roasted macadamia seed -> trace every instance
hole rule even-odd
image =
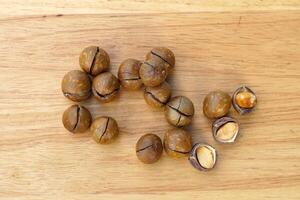
[[[140,67],[142,63],[139,61],[135,59],[130,59],[127,59],[121,63],[121,64],[118,71],[118,77],[122,86],[127,89],[132,90],[136,90],[140,88],[143,84],[139,74]]]
[[[243,87],[238,88],[233,95],[232,100],[233,107],[234,107],[237,112],[241,114],[245,114],[251,112],[254,108],[257,103],[257,98],[254,92],[249,88],[245,86],[241,86]]]
[[[90,126],[92,119],[90,112],[83,106],[77,105],[73,105],[68,108],[67,108],[63,114],[62,121],[65,128],[69,131],[73,133],[81,133],[86,131]]]
[[[213,123],[212,128],[213,135],[216,141],[223,143],[234,143],[236,140],[239,134],[239,125],[238,121],[230,117],[224,117],[217,120]]]
[[[99,117],[94,120],[91,125],[90,130],[92,134],[93,139],[98,143],[101,144],[108,144],[114,141],[118,135],[119,133],[119,131],[117,123],[113,118],[104,116],[103,117]]]
[[[214,118],[219,118],[225,116],[229,111],[231,107],[231,97],[226,93],[222,91],[218,90],[219,91],[214,91],[208,94],[205,98],[203,102],[203,112],[206,117],[209,118],[213,119]]]
[[[167,69],[169,73],[174,67],[175,63],[175,58],[174,54],[170,49],[163,47],[155,47],[147,54],[146,59],[146,60],[150,60],[154,58],[152,57],[156,57],[162,60],[167,64]]]
[[[164,138],[164,148],[166,153],[170,156],[175,158],[179,158],[188,156],[189,152],[191,151],[192,145],[192,140],[191,135],[184,130],[183,129],[175,128],[177,129],[172,129],[167,131]]]
[[[168,73],[167,72],[167,67],[165,62],[164,64],[164,61],[158,59],[158,58],[154,58],[156,59],[146,60],[141,66],[139,72],[141,78],[144,85],[154,87],[159,85],[164,82],[167,77]]]
[[[216,150],[211,146],[206,144],[196,143],[193,147],[189,157],[189,160],[193,167],[197,169],[202,171],[206,171],[211,169],[214,168],[215,164],[216,164],[217,156]]]
[[[88,46],[90,47],[86,47],[81,53],[79,59],[79,63],[81,68],[87,73],[93,76],[95,76],[103,72],[108,70],[110,62],[110,59],[108,54],[102,49],[96,46]]]
[[[170,85],[166,82],[165,82],[160,85],[155,87],[148,87],[150,86],[145,87],[144,94],[144,98],[147,104],[153,108],[160,108],[164,107],[170,98],[171,96],[171,90]]]
[[[178,96],[171,98],[171,99],[167,104],[165,108],[165,117],[168,122],[172,125],[179,127],[185,126],[190,124],[192,120],[194,113],[194,106],[191,100],[186,97],[182,96]]]
[[[69,72],[63,77],[62,83],[61,85],[64,96],[73,101],[78,102],[85,100],[89,98],[91,94],[91,81],[88,75],[85,73],[79,70],[73,70]]]
[[[151,50],[146,56],[146,58],[144,62],[141,66],[139,73],[142,80],[145,85],[148,86],[154,87],[159,85],[164,82],[170,72],[174,67],[175,63],[175,57],[172,51],[164,47],[156,47]]]
[[[109,102],[113,100],[117,95],[119,92],[120,86],[119,81],[112,73],[108,72],[105,72],[100,74],[93,79],[93,83],[92,88],[93,93],[97,100],[98,100],[103,103]]]
[[[154,163],[158,161],[162,154],[163,148],[161,139],[156,135],[152,134],[145,134],[147,135],[143,135],[138,141],[136,145],[136,154],[139,160],[142,162],[146,164],[150,164]]]

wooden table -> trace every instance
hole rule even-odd
[[[68,1],[1,1],[0,26],[0,181],[0,199],[6,200],[23,199],[215,199],[289,199],[300,199],[300,12],[300,2],[296,0],[260,1],[232,0],[224,2],[215,0],[211,1],[159,1],[89,1],[78,3],[74,0]],[[147,52],[154,46],[166,46],[173,50],[176,56],[176,67],[168,81],[172,85],[173,95],[185,95],[194,102],[196,112],[192,125],[186,129],[193,135],[193,140],[209,143],[217,148],[219,155],[217,168],[207,173],[202,173],[193,169],[186,159],[175,160],[164,155],[157,164],[145,165],[137,160],[135,154],[135,143],[140,136],[146,133],[155,133],[162,137],[167,129],[171,128],[164,119],[163,112],[150,109],[144,102],[142,91],[133,92],[122,90],[118,99],[108,104],[100,104],[93,98],[84,103],[91,111],[93,116],[110,115],[118,121],[121,132],[117,141],[111,145],[103,146],[96,144],[91,138],[89,133],[72,135],[63,128],[61,118],[63,111],[72,103],[63,97],[60,86],[62,77],[70,70],[79,69],[78,56],[81,50],[87,45],[99,45],[109,52],[111,60],[111,70],[115,75],[121,61],[130,57],[142,60]],[[241,126],[241,135],[235,145],[218,145],[212,138],[210,127],[211,123],[202,115],[202,100],[209,91],[220,89],[231,93],[242,84],[250,86],[257,94],[259,102],[255,111],[247,116],[238,116],[232,109],[231,114],[239,119]]]

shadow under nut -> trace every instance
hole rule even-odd
[[[69,131],[73,133],[81,133],[86,131],[90,126],[92,119],[90,112],[83,106],[77,105],[72,105],[65,110],[63,114],[62,121],[65,128]]]
[[[97,100],[104,103],[112,101],[115,98],[119,92],[120,87],[119,80],[111,73],[109,72],[105,72],[100,74],[94,78],[92,87],[92,91]]]
[[[176,96],[178,97],[173,97],[168,103],[165,108],[165,117],[169,124],[179,127],[185,126],[190,124],[192,121],[192,120],[194,113],[194,107],[192,102],[187,97],[181,96]]]
[[[110,60],[109,56],[106,51],[96,46],[88,46],[90,47],[86,47],[81,53],[79,57],[79,63],[81,68],[87,73],[93,76],[95,76],[103,72],[108,70],[110,64]]]
[[[61,85],[64,96],[73,101],[78,102],[85,100],[89,98],[91,94],[91,81],[87,74],[79,70],[73,70],[69,72],[63,77],[63,79]]]
[[[119,133],[119,131],[117,123],[113,118],[104,116],[105,117],[99,117],[94,120],[91,126],[90,130],[92,134],[93,140],[100,144],[108,144],[114,141],[118,135]]]

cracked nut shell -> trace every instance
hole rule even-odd
[[[91,125],[90,130],[92,134],[93,139],[98,143],[101,144],[108,144],[114,141],[118,135],[119,133],[119,131],[117,123],[113,118],[104,116],[103,117],[99,117],[94,120]]]
[[[212,128],[213,136],[215,140],[221,143],[234,143],[236,140],[239,134],[239,125],[238,121],[230,117],[223,117],[219,119],[218,119],[213,123]]]
[[[232,102],[233,106],[237,112],[241,114],[245,114],[250,112],[253,110],[257,103],[257,98],[255,94],[249,87],[243,86],[242,86],[235,91],[232,98]]]
[[[109,102],[113,100],[117,95],[119,91],[120,87],[119,80],[111,73],[109,72],[105,72],[100,74],[93,79],[93,83],[92,88],[93,93],[97,100],[98,100],[103,103]]]
[[[218,90],[219,91],[214,91],[209,93],[205,98],[203,102],[203,111],[204,115],[208,118],[219,118],[225,116],[229,111],[231,107],[231,97],[226,93],[222,91]]]
[[[198,143],[194,145],[190,154],[189,159],[190,162],[193,167],[201,171],[207,171],[213,169],[216,163],[217,159],[217,155],[216,151],[212,146],[205,144]]]
[[[69,131],[73,133],[81,133],[86,131],[90,126],[92,119],[90,112],[84,106],[76,105],[72,105],[65,110],[63,114],[62,121],[65,128]]]
[[[166,82],[165,82],[160,85],[155,87],[148,87],[150,86],[145,87],[144,94],[144,98],[147,104],[153,108],[160,108],[164,107],[167,103],[171,96],[171,90],[170,85]]]
[[[163,47],[154,47],[146,56],[146,60],[150,60],[154,58],[158,58],[164,61],[166,65],[166,67],[169,73],[174,67],[175,63],[175,58],[174,54],[170,49]]]
[[[167,67],[165,62],[158,58],[154,58],[149,60],[144,61],[140,68],[139,72],[141,79],[144,84],[144,85],[154,87],[159,85],[163,82],[164,82],[167,77],[168,73],[167,72]]]
[[[190,134],[185,131],[186,130],[175,128],[177,129],[172,129],[167,131],[164,137],[164,148],[166,153],[170,156],[176,158],[187,157],[190,152],[192,148],[192,139]]]
[[[150,164],[154,163],[158,161],[162,154],[163,148],[161,139],[158,136],[154,134],[146,134],[141,137],[136,144],[136,154],[138,159],[142,162],[146,164]]]
[[[131,90],[136,90],[140,88],[143,84],[143,83],[139,75],[139,73],[140,67],[142,63],[139,61],[135,59],[130,59],[127,59],[121,63],[121,64],[118,71],[118,77],[121,84],[124,88]]]
[[[177,97],[173,97],[167,104],[165,108],[165,117],[168,122],[172,125],[179,127],[185,126],[190,124],[192,120],[194,113],[194,106],[191,100],[184,96],[175,96]]]
[[[90,47],[86,47],[81,53],[79,57],[79,63],[81,68],[87,73],[93,76],[95,76],[103,72],[108,70],[110,62],[110,60],[109,56],[106,51],[96,46],[88,46]]]
[[[78,102],[85,100],[89,98],[91,94],[91,81],[88,75],[85,73],[79,70],[73,70],[69,72],[63,77],[62,83],[61,85],[64,96],[73,101]]]

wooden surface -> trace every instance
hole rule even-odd
[[[90,4],[68,8],[71,3],[41,3],[32,0],[28,4],[10,1],[1,1],[0,28],[0,187],[0,199],[154,199],[281,199],[300,199],[300,57],[300,20],[299,1],[251,1],[248,7],[244,5],[245,1],[226,6],[217,1],[206,9],[206,4],[197,3],[175,4],[169,14],[164,6],[152,1],[138,2],[130,1],[122,15],[122,5],[107,1],[94,7]],[[135,143],[140,136],[146,133],[155,133],[162,137],[165,131],[170,128],[161,111],[153,111],[145,104],[141,91],[131,92],[122,90],[118,99],[108,104],[99,104],[94,98],[84,103],[91,111],[94,117],[105,115],[113,116],[118,122],[121,132],[117,141],[111,145],[103,146],[96,144],[87,133],[73,136],[62,127],[61,118],[63,111],[72,103],[62,96],[60,85],[63,75],[70,70],[79,69],[78,56],[83,47],[88,45],[99,45],[108,51],[112,61],[111,70],[115,75],[121,61],[130,57],[141,59],[154,46],[166,46],[173,50],[176,56],[176,67],[169,79],[173,89],[173,95],[186,95],[194,102],[196,111],[193,124],[186,129],[193,135],[194,142],[199,141],[211,144],[218,149],[219,159],[215,170],[203,174],[193,169],[186,159],[174,160],[164,154],[161,160],[153,165],[144,165],[137,160],[135,154]],[[232,115],[238,117],[241,123],[241,136],[235,145],[219,145],[212,138],[210,129],[211,123],[202,115],[202,100],[209,91],[220,89],[231,93],[242,84],[246,84],[256,91],[259,103],[254,113],[239,118],[232,110]],[[228,12],[191,12],[193,8],[201,10],[215,10],[223,9]],[[243,7],[251,10],[244,11]]]

